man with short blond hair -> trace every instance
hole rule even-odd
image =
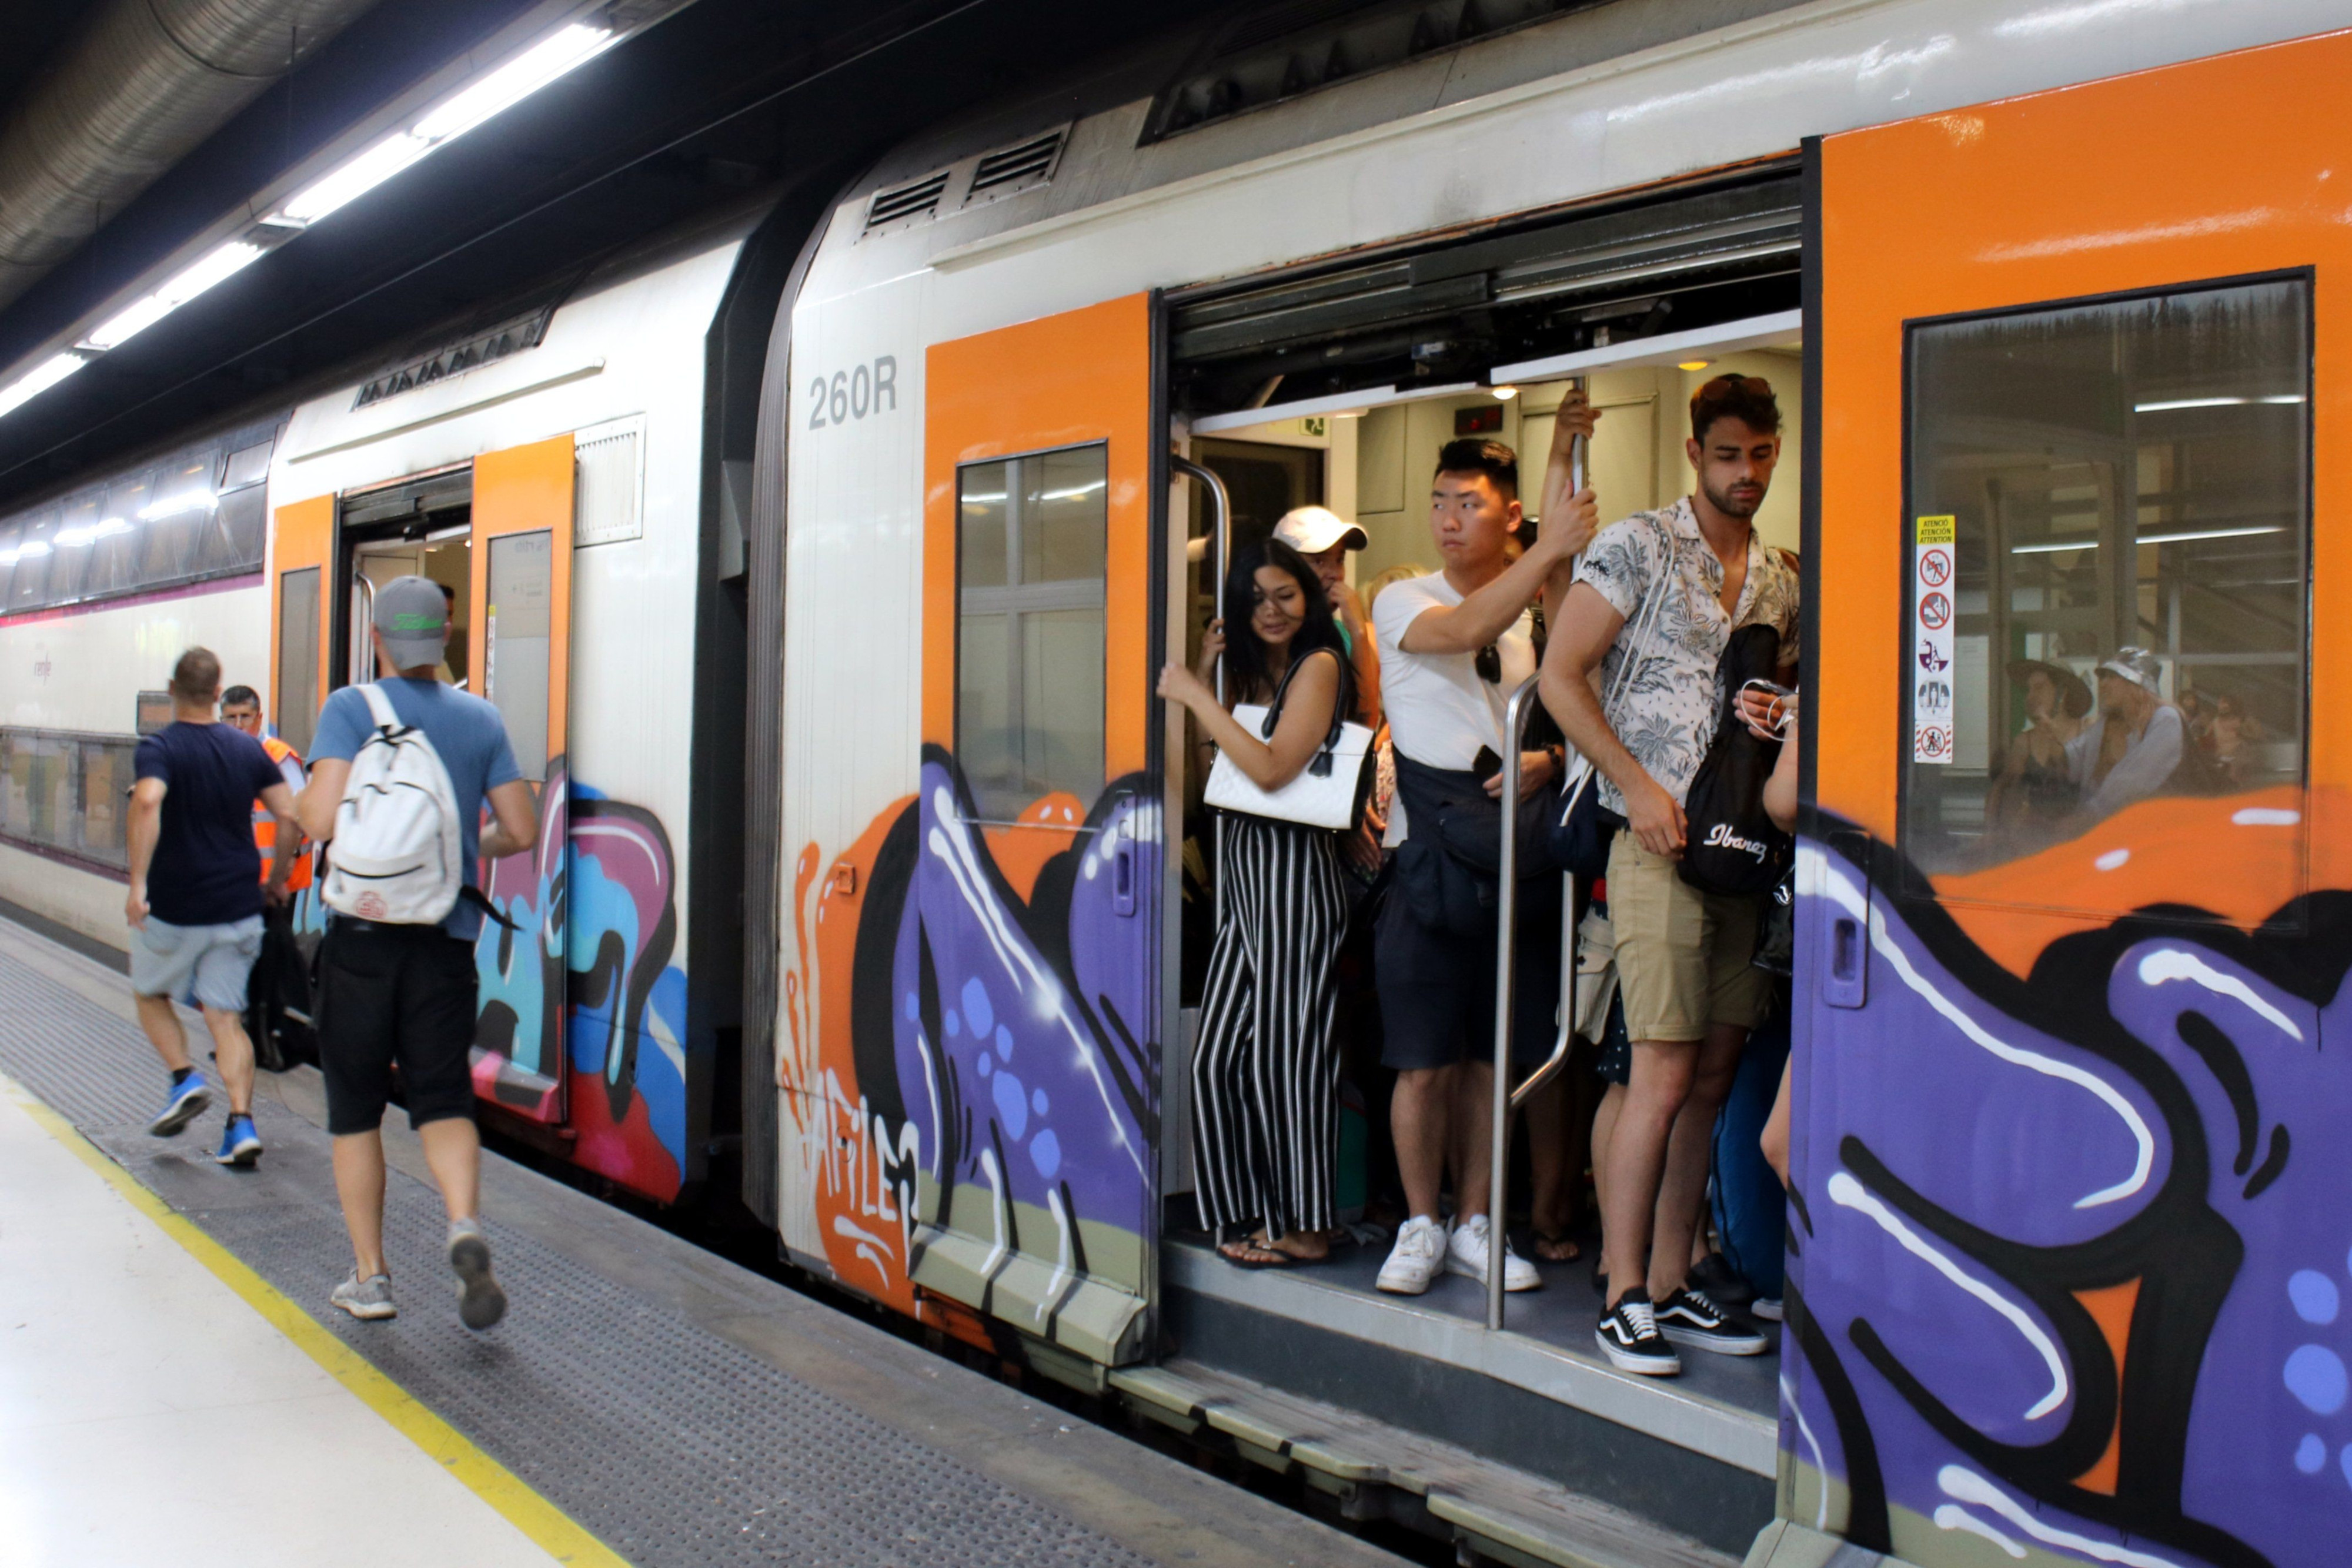
[[[263,1151],[250,1114],[255,1052],[242,1022],[249,974],[262,941],[264,899],[284,889],[293,846],[294,795],[257,742],[214,717],[220,684],[220,662],[209,650],[195,646],[182,653],[170,680],[174,722],[139,741],[128,828],[130,879],[125,915],[132,931],[130,973],[141,1023],[173,1080],[165,1106],[149,1126],[156,1136],[176,1135],[210,1103],[210,1088],[191,1061],[173,998],[191,990],[206,1023],[230,1107],[216,1160],[223,1165],[251,1166]],[[251,802],[258,796],[277,824],[278,849],[267,889],[251,831]]]

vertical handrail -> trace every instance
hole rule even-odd
[[[374,674],[373,643],[369,633],[373,626],[373,606],[375,594],[373,583],[362,570],[356,576],[353,586],[362,605],[351,631],[349,684],[364,685]]]
[[[1572,874],[1561,876],[1561,998],[1553,1049],[1548,1059],[1514,1092],[1509,1080],[1516,991],[1517,832],[1521,748],[1524,727],[1538,677],[1530,677],[1512,692],[1505,711],[1502,779],[1494,1062],[1490,1127],[1489,1228],[1486,1327],[1497,1332],[1506,1325],[1505,1258],[1507,1227],[1508,1138],[1511,1115],[1563,1068],[1572,1041],[1576,988],[1575,888]],[[1570,455],[1571,493],[1587,488],[1590,440],[1580,434],[1571,438]]]
[[[1171,471],[1203,486],[1211,500],[1213,549],[1213,576],[1211,592],[1213,617],[1222,609],[1221,597],[1229,565],[1231,505],[1229,493],[1222,478],[1210,469],[1179,455],[1171,455]],[[1222,925],[1225,903],[1226,870],[1224,859],[1224,821],[1220,814],[1215,821],[1215,905],[1218,921]],[[1224,660],[1221,652],[1214,671],[1214,693],[1221,707],[1225,700]]]

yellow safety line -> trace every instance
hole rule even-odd
[[[138,1181],[62,1116],[1,1074],[0,1081],[37,1123],[112,1186],[257,1312],[360,1399],[560,1563],[588,1568],[628,1568],[627,1562],[308,1315],[306,1312]]]

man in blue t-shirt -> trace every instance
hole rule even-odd
[[[177,1134],[210,1101],[209,1086],[191,1061],[173,998],[192,991],[208,1027],[230,1108],[217,1157],[220,1164],[249,1167],[263,1151],[249,1112],[255,1068],[252,1044],[242,1025],[250,971],[260,946],[265,899],[283,901],[291,862],[294,798],[260,744],[214,716],[221,681],[219,659],[208,650],[194,646],[182,654],[170,680],[174,722],[138,742],[128,825],[130,883],[125,910],[132,932],[130,969],[139,1019],[173,1079],[165,1106],[149,1127],[158,1137]],[[281,827],[267,887],[252,831],[251,803],[257,796]]]
[[[479,1154],[470,1059],[477,1015],[477,974],[473,947],[483,920],[478,862],[531,850],[539,836],[535,798],[519,768],[499,709],[436,680],[450,630],[447,600],[433,580],[407,575],[382,587],[374,599],[373,636],[383,677],[377,684],[402,724],[423,731],[448,774],[461,830],[467,894],[438,925],[403,925],[333,915],[319,955],[317,1027],[337,1183],[354,1251],[354,1272],[332,1291],[332,1303],[357,1318],[378,1321],[396,1315],[381,1241],[384,1168],[380,1126],[397,1061],[411,1124],[417,1132],[449,1218],[446,1254],[461,1282],[460,1316],[468,1328],[488,1329],[503,1316],[506,1299],[491,1272],[489,1247],[478,1216]],[[329,696],[313,734],[309,784],[298,802],[302,828],[313,840],[331,841],[354,758],[376,728],[362,689],[348,685]],[[496,821],[486,831],[478,826],[486,801]]]

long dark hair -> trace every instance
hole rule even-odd
[[[1271,566],[1288,574],[1300,584],[1306,617],[1289,644],[1289,660],[1293,664],[1316,649],[1328,648],[1339,655],[1343,673],[1347,667],[1346,654],[1330,604],[1317,573],[1291,546],[1271,536],[1262,542],[1241,546],[1233,554],[1222,600],[1225,643],[1224,653],[1228,695],[1244,700],[1271,700],[1275,684],[1266,646],[1254,631],[1257,570]]]

